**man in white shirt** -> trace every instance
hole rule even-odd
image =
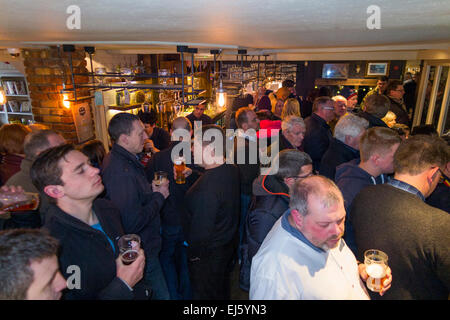
[[[358,263],[355,257],[342,238],[344,233],[345,211],[342,194],[334,183],[327,178],[320,176],[311,176],[296,183],[290,191],[290,208],[276,223],[265,239],[258,252],[252,260],[250,286],[250,300],[269,299],[281,300],[290,299],[302,299],[306,300],[325,299],[345,300],[350,299],[370,299],[363,282],[368,278],[364,264]],[[388,278],[383,282],[383,290],[380,295],[390,288],[392,278],[390,269],[387,269]]]

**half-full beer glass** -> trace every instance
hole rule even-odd
[[[186,182],[185,179],[184,173],[183,173],[186,168],[185,164],[185,160],[183,157],[179,157],[175,159],[174,163],[175,171],[176,175],[175,180],[177,184],[183,184]]]
[[[131,264],[132,262],[136,260],[139,254],[140,244],[141,240],[139,236],[135,234],[126,234],[128,235],[123,235],[118,241],[119,253],[120,251],[121,258],[124,264],[127,265]]]
[[[0,191],[0,210],[3,211],[15,212],[19,211],[23,211],[36,210],[39,204],[39,193],[21,192]]]
[[[168,181],[167,177],[167,173],[163,171],[156,171],[154,175],[154,181],[157,186],[164,184],[167,180]]]
[[[387,265],[388,258],[387,254],[379,250],[371,249],[364,252],[364,262],[366,266],[366,272],[369,276],[366,282],[367,286],[371,291],[376,292],[381,292],[383,287],[383,282],[387,277],[386,272],[388,264]]]

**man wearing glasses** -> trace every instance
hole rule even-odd
[[[241,246],[242,260],[240,275],[240,285],[243,290],[249,291],[251,261],[274,224],[289,207],[289,188],[297,181],[303,179],[313,174],[312,161],[309,155],[296,149],[287,149],[282,151],[278,154],[279,168],[277,173],[270,175],[260,175],[253,183],[253,191],[254,199],[251,204],[245,224],[245,231],[243,245]]]
[[[440,168],[445,166],[450,158],[450,151],[447,144],[441,138],[423,135],[415,135],[401,143],[394,155],[394,178],[389,183],[365,187],[353,200],[350,216],[358,251],[357,258],[361,258],[365,250],[376,248],[386,253],[389,257],[389,265],[396,276],[395,283],[392,288],[383,298],[390,300],[406,299],[419,300],[425,300],[448,299],[450,284],[450,258],[448,249],[450,241],[450,217],[446,212],[430,206],[425,203],[425,199],[433,192],[441,176]]]
[[[391,80],[388,85],[386,90],[386,94],[391,102],[390,111],[396,114],[396,122],[406,125],[411,126],[410,119],[405,105],[403,99],[405,93],[402,82],[398,80]]]
[[[309,154],[313,161],[313,169],[318,172],[320,168],[320,163],[322,158],[333,138],[331,130],[328,124],[331,121],[335,118],[334,107],[334,103],[329,96],[323,96],[315,99],[313,106],[313,114],[309,117],[305,119],[306,131],[303,142],[304,151]]]

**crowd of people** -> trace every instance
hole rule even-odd
[[[0,211],[0,299],[223,300],[230,299],[231,272],[239,268],[239,287],[252,299],[448,299],[450,284],[450,159],[449,134],[440,136],[431,126],[410,127],[412,110],[403,103],[403,82],[381,78],[358,107],[356,91],[331,97],[326,90],[315,90],[304,100],[296,95],[294,82],[287,79],[275,93],[260,87],[255,97],[238,106],[232,118],[235,134],[230,136],[203,114],[205,106],[199,105],[190,116],[174,118],[169,132],[157,126],[157,115],[150,112],[118,113],[109,122],[110,151],[97,139],[79,145],[67,143],[60,133],[40,125],[5,124],[0,129],[1,166],[0,171],[1,192],[17,194],[28,192],[39,194],[39,208],[26,211]],[[388,254],[389,262],[380,292],[374,293],[365,286],[368,275],[364,261],[364,251],[377,248]],[[125,234],[137,234],[141,241],[136,260],[128,264],[122,260],[118,239]],[[200,124],[203,140],[192,142],[194,125]],[[184,157],[185,166],[181,174],[174,167],[176,157]],[[167,178],[160,182],[153,177],[164,171]],[[270,156],[271,163],[264,162],[263,150]],[[201,147],[200,159],[196,158],[196,147]]]

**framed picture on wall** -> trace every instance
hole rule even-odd
[[[367,65],[366,72],[366,76],[374,76],[372,77],[381,76],[388,76],[389,70],[389,62],[368,62]]]
[[[349,64],[324,64],[322,70],[322,78],[327,79],[346,79],[348,78],[349,68]]]

